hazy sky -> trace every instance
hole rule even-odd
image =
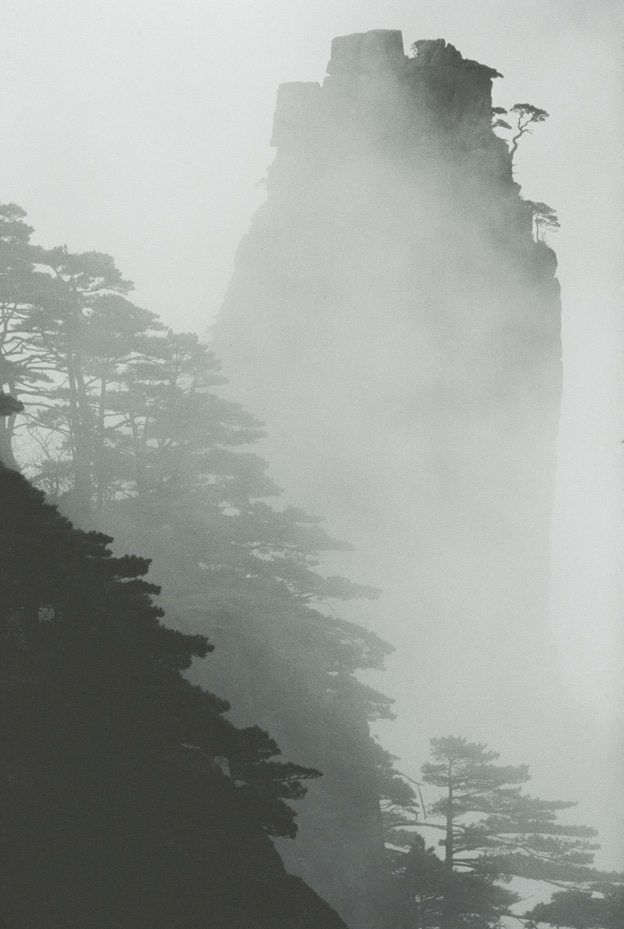
[[[272,158],[269,141],[277,84],[289,80],[322,81],[332,36],[376,28],[400,28],[407,48],[415,39],[444,37],[468,56],[499,69],[506,77],[494,83],[497,105],[531,102],[552,114],[521,146],[515,171],[525,197],[546,202],[558,210],[563,229],[551,240],[559,255],[564,304],[566,395],[562,425],[560,485],[555,537],[555,612],[567,682],[583,700],[609,711],[616,705],[621,589],[623,516],[621,503],[623,422],[621,292],[623,106],[622,59],[622,3],[618,0],[344,0],[106,0],[0,0],[0,103],[5,142],[0,149],[0,199],[16,201],[26,208],[40,244],[109,252],[136,286],[135,301],[159,313],[174,327],[205,331],[216,314],[230,274],[235,248],[263,194],[260,183]]]
[[[0,101],[6,138],[2,148],[0,196],[23,204],[43,243],[67,242],[70,248],[108,250],[137,285],[136,299],[181,325],[203,327],[216,312],[229,276],[234,249],[263,193],[257,188],[273,155],[268,145],[277,84],[291,80],[323,80],[332,36],[375,28],[402,28],[407,49],[415,39],[444,36],[466,55],[498,68],[506,77],[494,83],[498,103],[531,102],[550,111],[552,117],[523,147],[516,172],[527,196],[547,201],[559,210],[564,226],[558,247],[572,235],[600,261],[606,233],[616,222],[615,199],[604,180],[618,170],[621,150],[617,149],[621,35],[617,0],[489,0],[468,4],[455,0],[199,0],[1,0]]]

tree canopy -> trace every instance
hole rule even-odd
[[[532,124],[544,122],[550,116],[545,110],[528,103],[516,103],[508,110],[498,106],[492,109],[493,120],[492,127],[514,132],[510,140],[510,155],[512,163],[521,139],[526,134],[532,134]],[[511,125],[503,116],[507,116],[515,121],[515,126]]]
[[[115,551],[139,551],[152,560],[151,575],[162,589],[160,600],[170,630],[212,638],[217,650],[207,663],[198,654],[185,673],[198,686],[224,695],[232,704],[232,718],[248,729],[256,723],[269,730],[290,755],[326,775],[308,800],[308,831],[328,830],[318,848],[332,840],[347,858],[359,843],[370,883],[377,878],[384,839],[377,825],[380,796],[393,803],[401,784],[390,774],[391,761],[371,740],[367,722],[392,715],[390,700],[356,678],[359,668],[381,668],[390,647],[373,633],[341,618],[333,604],[356,597],[376,598],[376,589],[317,571],[320,554],[329,550],[348,550],[351,546],[327,536],[319,519],[293,507],[278,507],[278,491],[252,446],[263,434],[261,423],[217,392],[224,379],[216,356],[194,334],[171,332],[156,316],[129,301],[130,286],[109,256],[93,252],[73,254],[65,248],[44,249],[30,244],[31,229],[21,208],[11,205],[0,212],[0,233],[11,257],[4,294],[4,340],[0,345],[0,372],[5,370],[4,392],[26,408],[10,417],[6,439],[14,462],[20,462],[28,476],[82,528],[96,527],[115,540]],[[336,826],[340,817],[359,833],[357,840]],[[364,823],[377,851],[364,850]],[[289,834],[284,819],[278,834]]]
[[[528,200],[524,201],[531,213],[532,218],[534,235],[537,242],[544,242],[545,233],[559,229],[560,225],[556,211],[547,204]]]
[[[427,848],[421,834],[413,839],[409,853],[398,859],[399,888],[420,921],[415,925],[453,929],[487,926],[498,927],[501,919],[520,898],[505,886],[515,878],[523,878],[561,887],[574,894],[587,893],[587,886],[614,878],[592,868],[594,853],[599,846],[592,841],[596,834],[593,828],[558,821],[558,814],[575,806],[575,801],[544,800],[525,794],[523,786],[530,778],[527,765],[502,765],[497,763],[499,755],[481,743],[471,743],[458,735],[431,740],[432,760],[424,764],[422,770],[423,787],[429,785],[440,791],[439,798],[426,806],[414,825],[419,829],[435,829],[445,834],[439,844],[443,851],[443,859],[437,857],[433,848]],[[563,895],[564,903],[556,902],[551,910],[538,908],[526,916],[527,925],[541,913],[557,915],[568,900],[577,899]]]

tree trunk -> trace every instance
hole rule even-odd
[[[446,816],[446,829],[445,852],[445,864],[448,870],[453,870],[454,845],[453,840],[453,791],[452,766],[449,762],[448,775],[448,792]]]
[[[454,845],[453,826],[453,776],[452,763],[449,761],[448,770],[448,788],[446,818],[445,861],[445,866],[449,875],[453,872]],[[450,902],[446,893],[444,893],[442,905],[441,924],[440,922],[441,929],[453,929],[452,918],[450,911]]]
[[[13,424],[15,419],[15,415],[5,416],[0,413],[0,463],[11,470],[20,470],[13,453],[12,446]]]
[[[86,393],[79,369],[79,364],[74,364],[74,359],[69,359],[68,364],[68,374],[70,418],[70,432],[73,444],[74,476],[74,501],[72,517],[83,528],[89,523],[91,514],[91,498],[92,494],[90,445],[86,420],[88,415],[84,408],[86,400]]]

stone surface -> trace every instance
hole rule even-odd
[[[328,74],[351,73],[360,73],[372,71],[380,71],[400,67],[405,63],[402,34],[399,30],[375,30],[367,33],[349,35],[335,38],[331,46],[331,58],[327,68]]]

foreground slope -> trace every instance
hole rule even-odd
[[[260,729],[238,730],[223,718],[227,703],[185,681],[178,671],[209,650],[205,639],[165,629],[150,596],[158,590],[141,579],[148,564],[136,556],[111,557],[108,537],[76,530],[17,472],[0,467],[0,614],[3,648],[0,663],[0,742],[1,746],[0,803],[2,810],[0,920],[5,929],[127,929],[163,927],[193,929],[345,929],[336,913],[298,878],[288,876],[266,832],[279,832],[285,810],[282,799],[303,769],[267,762],[277,748]]]

